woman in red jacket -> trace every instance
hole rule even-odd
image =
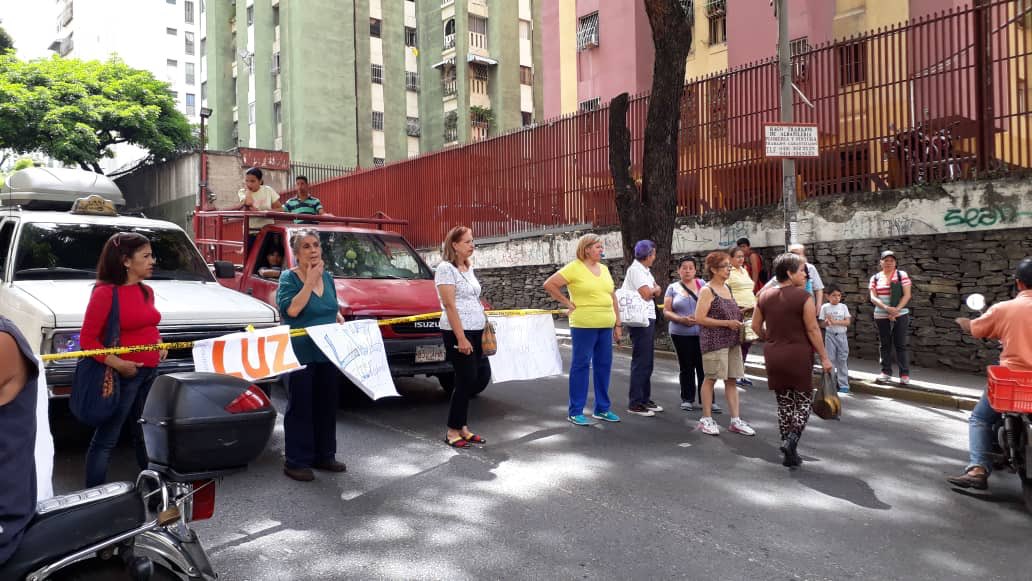
[[[141,234],[121,231],[108,239],[102,251],[97,268],[97,280],[87,307],[80,335],[80,347],[85,350],[102,348],[114,293],[118,292],[120,331],[119,346],[149,345],[161,342],[158,327],[161,317],[155,306],[154,290],[141,282],[151,276],[155,262],[149,240]],[[147,456],[138,422],[146,396],[155,377],[158,364],[165,354],[156,350],[98,357],[98,361],[112,368],[121,376],[118,408],[112,417],[96,429],[86,455],[86,488],[104,484],[112,450],[127,419],[131,421],[137,460],[142,470],[147,464]]]

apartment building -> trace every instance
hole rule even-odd
[[[150,71],[159,79],[167,81],[179,109],[191,123],[199,123],[200,97],[200,0],[57,0],[54,4],[56,34],[48,49],[63,57],[90,60],[105,60],[115,55],[131,67]],[[120,144],[114,147],[115,158],[102,160],[101,166],[106,172],[147,155],[147,151],[127,144]]]
[[[293,160],[367,167],[404,159],[450,145],[483,139],[539,119],[542,113],[540,83],[535,91],[534,72],[540,65],[536,0],[357,0],[345,3],[334,0],[210,0],[202,5],[202,103],[214,111],[208,125],[209,148],[253,147],[289,151]]]

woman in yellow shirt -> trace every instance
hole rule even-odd
[[[618,305],[615,296],[615,285],[607,267],[601,263],[603,246],[601,238],[594,234],[586,234],[578,240],[576,258],[546,280],[544,287],[550,296],[568,309],[573,350],[569,379],[569,400],[568,421],[579,426],[592,425],[583,412],[586,403],[589,369],[593,369],[593,379],[595,399],[595,410],[591,417],[604,421],[617,422],[621,419],[610,410],[610,401],[608,393],[612,356],[613,341],[619,341],[621,334]],[[563,286],[568,287],[569,299],[561,292]]]
[[[731,273],[727,281],[735,301],[741,310],[747,329],[756,303],[756,297],[753,292],[755,284],[745,265],[746,256],[743,249],[736,247],[728,251],[731,257]],[[752,341],[741,343],[743,362],[744,362],[751,347]],[[748,378],[743,377],[736,380],[736,385],[743,387],[754,385]]]

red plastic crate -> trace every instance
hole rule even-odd
[[[988,366],[988,399],[992,408],[999,412],[1011,412],[1032,413],[1032,371],[1016,371],[1000,366]]]

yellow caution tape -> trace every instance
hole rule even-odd
[[[146,345],[118,347],[47,354],[40,356],[44,362],[88,357],[168,350],[192,349],[195,342],[187,341],[185,342],[171,342]],[[485,313],[490,316],[522,316],[542,314],[561,315],[565,314],[566,310],[516,309],[507,310],[489,310]],[[441,311],[410,316],[377,320],[378,326],[385,326],[434,319],[441,317]],[[293,329],[288,333],[292,337],[306,336],[307,332],[303,329]],[[248,325],[245,330],[251,332],[255,331],[254,325]]]

